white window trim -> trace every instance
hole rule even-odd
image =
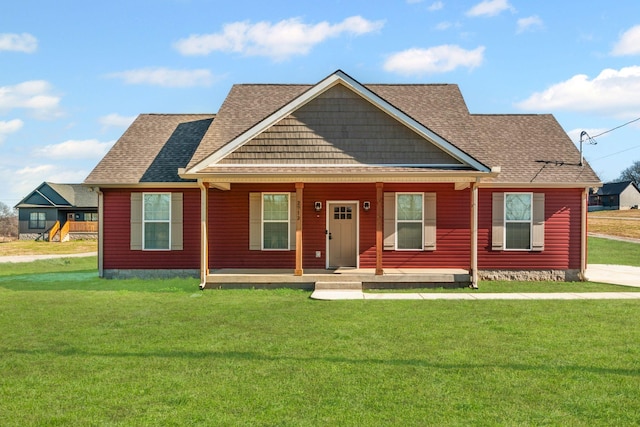
[[[290,226],[291,220],[290,216],[291,202],[291,192],[261,192],[261,208],[260,212],[261,234],[260,238],[261,240],[261,251],[289,251],[290,249],[291,236],[290,235]],[[264,248],[264,226],[266,222],[273,223],[282,223],[286,221],[280,220],[264,220],[264,213],[265,205],[264,196],[267,195],[287,195],[287,240],[285,248]]]
[[[531,252],[533,245],[533,192],[505,192],[504,195],[503,207],[504,217],[504,222],[503,226],[504,228],[503,245],[504,251],[525,252]],[[530,218],[528,221],[524,220],[507,220],[507,199],[509,195],[529,195],[530,199]],[[507,248],[507,223],[529,223],[529,248],[525,249],[519,248]]]
[[[171,239],[172,233],[172,193],[168,192],[143,192],[142,195],[142,250],[149,251],[171,251],[172,243]],[[146,220],[145,218],[146,200],[145,195],[167,195],[169,198],[169,215],[167,220]],[[169,227],[168,236],[168,248],[146,248],[145,229],[147,223],[168,223]]]
[[[396,192],[395,199],[395,251],[424,251],[424,242],[425,238],[424,233],[424,215],[425,217],[424,207],[425,199],[424,192]],[[422,199],[421,210],[421,220],[399,220],[398,205],[398,200],[400,195],[420,195]],[[407,223],[421,223],[421,244],[420,248],[399,248],[398,241],[399,234],[398,227],[398,222]]]

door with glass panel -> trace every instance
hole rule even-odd
[[[328,265],[329,268],[351,267],[357,267],[357,203],[337,203],[329,203],[328,210]]]

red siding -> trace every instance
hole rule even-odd
[[[249,193],[267,191],[272,192],[295,192],[295,186],[291,184],[257,185],[232,184],[231,191],[209,190],[209,269],[226,268],[295,268],[295,251],[249,251]]]
[[[130,190],[121,190],[103,189],[104,199],[104,217],[103,221],[104,233],[103,239],[104,247],[104,269],[199,269],[200,245],[200,189],[156,189],[152,191],[177,192],[183,192],[183,227],[184,251],[130,251]]]
[[[491,204],[493,191],[509,191],[481,189],[479,195],[478,263],[480,269],[577,269],[580,265],[580,215],[582,191],[578,189],[538,189],[533,192],[545,192],[545,250],[541,252],[491,251]],[[294,184],[233,184],[231,191],[209,190],[209,268],[280,268],[293,269],[295,265],[295,251],[249,251],[249,192],[295,192]],[[130,190],[104,189],[104,269],[198,269],[200,253],[200,189],[183,189],[184,197],[184,251],[130,251]],[[437,247],[435,251],[383,251],[383,267],[388,268],[470,268],[470,189],[455,191],[452,184],[385,184],[384,192],[435,192],[437,196]],[[326,215],[327,201],[359,201],[359,244],[360,268],[375,268],[376,191],[375,184],[306,184],[303,193],[303,266],[306,270],[326,267]],[[322,201],[323,209],[318,214],[314,209],[314,201]],[[369,212],[362,211],[362,204],[366,200],[372,204]],[[316,259],[316,250],[322,255]]]
[[[293,184],[277,185],[233,184],[231,191],[211,190],[209,208],[210,250],[209,268],[295,268],[295,251],[249,251],[249,192],[278,191],[296,192]],[[375,268],[376,191],[375,184],[306,184],[303,191],[303,269],[321,269],[326,267],[326,215],[327,201],[359,201],[359,247],[361,268]],[[452,184],[434,184],[408,185],[387,184],[383,191],[416,191],[437,193],[437,251],[384,251],[383,256],[384,267],[469,268],[470,246],[469,240],[470,204],[469,190],[455,191]],[[321,213],[314,210],[314,201],[321,201],[323,205]],[[371,202],[371,208],[367,213],[362,208],[363,201]],[[316,250],[321,253],[321,258],[316,258]]]
[[[387,184],[383,187],[385,192],[436,192],[436,251],[383,251],[383,268],[463,268],[468,269],[470,265],[470,189],[455,191],[453,184],[422,184],[418,185],[398,184]],[[375,251],[371,262],[361,266],[371,268],[375,266]]]
[[[545,242],[544,251],[540,252],[516,251],[491,251],[491,232],[492,198],[493,192],[514,191],[505,189],[499,190],[487,190],[481,189],[479,195],[478,269],[528,269],[532,270],[555,269],[580,269],[580,263],[581,203],[582,189],[537,189],[531,191],[545,193]]]

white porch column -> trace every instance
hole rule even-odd
[[[587,243],[588,223],[587,225],[588,217],[587,213],[588,211],[588,199],[589,189],[585,188],[583,191],[581,203],[581,238],[580,261],[580,271],[579,276],[580,280],[585,281],[587,280],[586,276],[587,262]]]
[[[478,287],[478,209],[478,190],[477,183],[473,183],[471,190],[471,225],[471,258],[470,262],[471,276],[471,284],[474,289]]]
[[[201,243],[200,272],[201,278],[200,289],[204,289],[206,285],[206,281],[209,271],[208,240],[208,215],[209,183],[205,182],[198,182],[201,190]]]

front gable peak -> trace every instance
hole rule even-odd
[[[393,105],[342,71],[338,70],[276,110],[188,169],[187,174],[196,174],[209,167],[236,165],[250,166],[263,165],[274,167],[280,165],[312,165],[413,166],[449,168],[469,168],[488,173],[488,168]]]

